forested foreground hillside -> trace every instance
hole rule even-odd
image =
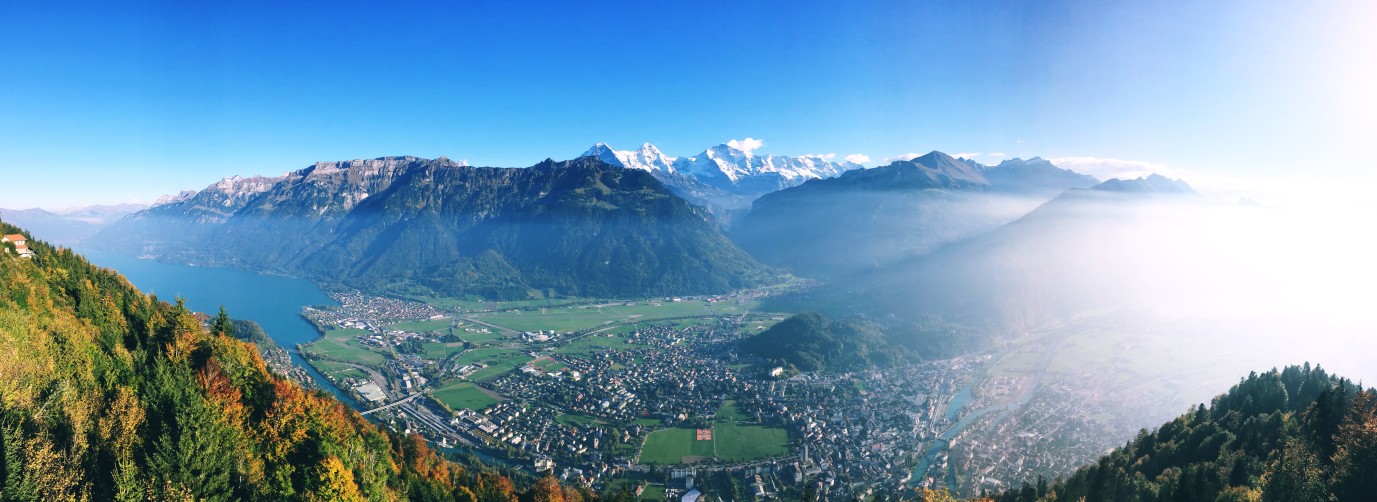
[[[1287,501],[1377,501],[1377,391],[1365,389],[1306,364],[1249,376],[1208,406],[1202,405],[1151,432],[1144,431],[1133,440],[1061,481],[1009,491],[994,498],[998,501]]]
[[[420,437],[391,435],[324,393],[305,391],[295,383],[269,373],[254,346],[229,337],[230,322],[216,322],[209,331],[180,304],[168,304],[141,293],[117,273],[95,267],[73,252],[30,241],[36,256],[27,259],[0,249],[0,450],[0,500],[420,500],[515,501],[520,496],[506,477],[468,471],[435,455]],[[561,490],[548,479],[527,495],[561,500]],[[4,234],[20,233],[18,228],[0,223]]]

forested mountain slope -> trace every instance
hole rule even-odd
[[[228,178],[202,191],[137,213],[102,231],[91,242],[96,247],[184,263],[233,266],[308,277],[323,283],[395,294],[435,294],[510,299],[545,296],[635,297],[719,293],[770,282],[774,275],[721,234],[707,213],[673,194],[646,171],[616,167],[589,156],[565,162],[546,161],[528,168],[471,167],[443,159],[391,158],[320,163],[278,178]]]
[[[34,258],[17,257],[8,243],[0,254],[0,459],[0,500],[466,500],[514,502],[518,496],[510,481],[500,476],[468,472],[434,454],[420,437],[390,434],[322,392],[310,392],[269,372],[253,345],[230,338],[231,323],[222,316],[207,329],[186,308],[142,294],[117,273],[96,267],[71,251],[30,240]],[[5,235],[22,232],[9,224],[0,224]]]
[[[1202,405],[1153,431],[1143,431],[1138,437],[1064,480],[1005,492],[994,498],[1000,502],[1068,500],[1105,501],[1365,501],[1377,499],[1377,391],[1365,389],[1306,364],[1249,376],[1225,394],[1215,398],[1209,406]]]

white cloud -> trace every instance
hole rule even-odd
[[[740,140],[733,139],[727,142],[727,146],[745,152],[749,153],[756,149],[760,148],[764,146],[763,140],[747,137],[746,139]]]
[[[993,157],[1002,157],[1006,156],[1006,154],[1001,152],[991,152],[993,153],[989,153],[986,155]]]
[[[826,161],[831,161],[838,155],[835,153],[829,153],[825,154],[807,154],[802,157],[808,157],[817,158]]]
[[[871,158],[867,155],[858,153],[856,154],[851,154],[844,157],[844,160],[848,162],[859,164],[870,162]]]
[[[952,154],[952,157],[959,158],[973,159],[982,155],[982,153],[978,152],[964,152],[960,153]]]
[[[918,157],[922,156],[922,154],[911,152],[891,157],[888,157],[882,160],[882,163],[887,164],[891,163],[895,161],[904,160],[911,160]]]

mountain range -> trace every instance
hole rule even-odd
[[[829,294],[863,301],[866,312],[902,323],[922,314],[967,325],[970,319],[999,329],[1035,324],[1118,298],[1085,286],[1124,277],[1124,273],[1098,268],[1108,263],[1134,270],[1133,264],[1105,257],[1135,257],[1123,246],[1156,238],[1179,245],[1184,236],[1162,234],[1163,224],[1141,217],[1155,206],[1204,203],[1186,183],[1157,176],[1103,182],[1056,166],[1041,158],[1007,160],[994,167],[936,152],[866,170],[813,157],[756,156],[723,144],[686,159],[666,155],[650,144],[636,151],[616,151],[601,143],[574,161],[546,161],[527,168],[472,167],[443,158],[396,157],[320,163],[279,176],[227,177],[199,191],[179,193],[107,227],[88,241],[92,247],[185,263],[234,266],[311,278],[325,285],[406,295],[451,295],[501,299],[559,296],[637,297],[715,293],[772,282],[784,271],[829,282]],[[728,228],[684,191],[688,188],[745,199],[753,196],[745,187],[799,183],[761,196]],[[1160,278],[1175,277],[1160,255],[1151,266],[1163,269]]]
[[[775,276],[722,235],[705,211],[672,194],[648,172],[612,166],[590,156],[563,162],[549,161],[521,169],[466,166],[443,158],[387,157],[378,159],[320,163],[279,177],[229,177],[193,194],[185,194],[128,217],[98,234],[93,246],[187,263],[237,266],[309,277],[327,284],[398,293],[466,295],[505,299],[552,295],[617,297],[715,293],[762,284]]]
[[[833,162],[818,156],[793,156],[759,155],[722,143],[691,157],[674,157],[666,155],[653,145],[646,143],[636,150],[626,151],[615,150],[605,143],[598,143],[581,156],[598,158],[609,164],[656,173],[680,174],[720,189],[741,193],[762,194],[801,184],[807,180],[834,177],[847,171],[864,168],[859,164],[848,162]]]
[[[29,229],[49,241],[66,245],[78,243],[95,235],[101,228],[129,214],[148,208],[148,204],[93,205],[57,211],[50,211],[38,208],[20,210],[0,208],[0,218]]]
[[[801,184],[809,180],[835,177],[847,171],[862,169],[860,164],[849,162],[834,162],[819,156],[793,156],[760,155],[725,144],[717,145],[693,156],[677,157],[667,155],[648,142],[635,150],[616,150],[605,143],[597,143],[581,156],[597,158],[611,165],[649,172],[678,195],[709,210],[724,224],[729,224],[735,215],[749,208],[751,201],[762,195]]]
[[[1219,207],[1199,195],[1183,182],[1154,175],[1133,180],[1110,180],[1088,188],[1072,188],[1010,222],[993,229],[849,278],[848,290],[875,315],[912,320],[921,314],[932,315],[988,333],[1021,330],[1090,310],[1148,304],[1160,306],[1176,304],[1205,293],[1184,290],[1199,285],[1208,277],[1201,264],[1214,258],[1207,250],[1218,243],[1202,234],[1196,220]]]
[[[990,231],[1014,220],[1067,189],[1088,187],[1097,183],[1095,178],[1063,170],[1040,158],[1008,160],[993,168],[935,151],[913,159],[896,161],[886,166],[846,172],[835,178],[810,180],[798,186],[765,195],[754,202],[750,211],[735,220],[730,235],[745,249],[767,264],[784,267],[806,276],[838,278],[930,252],[940,246]]]

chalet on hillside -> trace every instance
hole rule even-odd
[[[27,246],[27,239],[21,234],[8,234],[0,238],[0,242],[9,242],[14,244],[15,249],[19,256],[26,258],[32,257],[33,253]]]

